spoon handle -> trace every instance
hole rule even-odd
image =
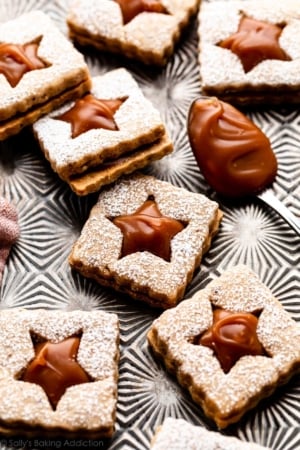
[[[292,228],[296,231],[299,236],[300,234],[300,219],[295,216],[274,194],[271,189],[267,189],[257,195],[258,197],[277,212]]]

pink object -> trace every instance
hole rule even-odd
[[[19,236],[18,216],[15,207],[2,197],[0,197],[0,282],[1,284],[4,269],[6,262],[12,246],[16,241]]]

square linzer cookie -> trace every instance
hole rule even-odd
[[[83,46],[90,45],[97,49],[120,54],[124,56],[138,60],[145,64],[164,65],[173,52],[176,43],[193,15],[197,12],[201,0],[100,0],[89,0],[88,4],[85,0],[76,0],[71,3],[70,10],[67,20],[71,39]]]
[[[1,338],[0,342],[0,436],[20,435],[32,438],[40,436],[51,437],[58,436],[88,438],[111,437],[114,431],[116,410],[119,350],[119,323],[116,315],[100,311],[57,311],[12,309],[0,311]]]
[[[156,431],[151,442],[150,449],[153,450],[183,450],[181,449],[191,450],[267,450],[267,448],[251,442],[246,442],[234,437],[222,435],[221,433],[210,431],[201,426],[195,426],[182,419],[176,419],[169,417],[163,423]]]
[[[300,0],[290,0],[286,2],[275,2],[271,0],[244,0],[234,1],[202,2],[199,14],[199,58],[202,89],[203,94],[216,96],[226,101],[246,106],[250,104],[292,104],[300,103]]]
[[[288,382],[290,378],[300,370],[300,328],[267,287],[259,280],[258,276],[245,266],[236,266],[212,281],[203,289],[171,310],[165,312],[154,321],[148,333],[148,341],[155,354],[163,360],[168,370],[175,375],[182,386],[188,389],[194,401],[203,408],[204,413],[216,423],[220,429],[238,421],[248,410],[252,409],[264,398],[271,395],[280,385]]]
[[[0,25],[0,141],[17,133],[24,127],[31,124],[43,115],[48,113],[65,102],[81,95],[89,90],[91,84],[88,69],[83,57],[57,28],[48,17],[40,11],[34,11]]]
[[[190,192],[150,176],[136,174],[131,177],[124,177],[111,186],[103,189],[96,204],[93,208],[79,238],[73,247],[69,260],[71,266],[84,276],[95,279],[101,284],[129,294],[133,298],[144,301],[153,306],[161,308],[172,308],[183,296],[187,285],[191,280],[195,269],[200,263],[203,253],[209,249],[212,237],[216,234],[221,218],[221,213],[217,204],[200,194]]]
[[[144,95],[136,82],[127,70],[120,68],[92,78],[92,90],[81,98],[67,104],[44,117],[34,124],[33,129],[41,148],[53,169],[63,180],[67,182],[76,194],[84,195],[97,191],[104,185],[109,184],[121,176],[142,168],[150,162],[161,158],[173,150],[173,145],[170,140],[158,111]]]

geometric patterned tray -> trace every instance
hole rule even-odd
[[[1,289],[0,308],[12,308],[16,307],[73,310],[77,309],[88,310],[98,309],[118,313],[121,325],[121,353],[117,421],[116,431],[111,441],[68,441],[63,438],[59,441],[31,441],[26,446],[32,448],[94,448],[147,450],[154,429],[168,416],[181,418],[210,429],[215,429],[189,396],[152,356],[145,339],[147,329],[160,312],[104,287],[71,271],[67,259],[72,245],[78,236],[97,195],[79,198],[52,172],[28,129],[19,134],[0,144],[0,194],[15,204],[18,210],[21,233],[19,241],[13,248],[5,269]],[[196,19],[185,34],[178,46],[175,55],[164,69],[146,69],[134,62],[88,50],[84,54],[93,76],[121,66],[126,67],[132,74],[146,95],[160,111],[175,146],[175,151],[164,159],[149,166],[145,172],[192,191],[204,193],[219,202],[225,214],[219,231],[186,293],[186,299],[227,268],[242,262],[254,270],[296,320],[300,322],[300,237],[273,211],[256,198],[246,203],[223,203],[207,185],[196,164],[189,145],[186,130],[187,113],[191,103],[200,93],[199,75],[197,63]],[[222,433],[237,436],[242,440],[253,441],[276,450],[295,450],[300,448],[300,377],[295,377],[289,383],[244,416],[238,424],[227,429]],[[269,136],[279,164],[278,176],[272,187],[276,195],[296,216],[300,217],[300,115],[297,109],[279,108],[275,110],[250,110],[247,115]],[[63,32],[67,33],[65,20],[69,0],[0,0],[0,21],[5,21],[33,9],[41,9],[49,15]],[[25,448],[25,439],[0,439],[0,449]]]

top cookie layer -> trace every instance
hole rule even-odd
[[[200,290],[191,298],[182,302],[177,307],[163,313],[153,324],[148,334],[149,342],[157,354],[163,358],[168,369],[176,374],[180,383],[189,390],[194,400],[203,407],[205,414],[213,419],[220,428],[226,427],[230,424],[238,421],[246,411],[255,406],[263,398],[271,394],[277,387],[286,382],[300,369],[300,327],[285,310],[268,288],[259,279],[255,273],[245,266],[237,266],[210,282],[204,289]],[[243,355],[235,364],[228,373],[224,372],[214,352],[206,346],[194,344],[194,338],[203,334],[212,325],[213,308],[219,308],[236,313],[240,312],[258,314],[257,336],[266,353],[266,356]]]
[[[115,289],[127,292],[133,297],[146,302],[155,307],[166,308],[173,307],[183,296],[187,285],[190,281],[196,268],[200,263],[203,253],[208,250],[212,238],[217,232],[221,216],[217,203],[210,200],[203,195],[191,192],[150,176],[136,174],[129,177],[124,177],[111,186],[101,191],[97,203],[93,208],[79,238],[73,247],[69,260],[72,267],[84,275],[95,279],[101,284],[111,286]],[[123,236],[121,230],[113,224],[111,219],[116,217],[135,213],[150,197],[154,199],[162,215],[183,222],[187,226],[171,240],[171,258],[169,262],[158,256],[148,251],[137,251],[122,258],[122,246]]]
[[[225,436],[220,433],[210,431],[202,427],[193,425],[182,419],[174,419],[169,416],[164,422],[160,428],[156,432],[151,445],[151,450],[176,450],[181,449],[212,450],[267,450],[266,448],[251,442],[245,442],[235,437]]]
[[[118,129],[113,131],[102,128],[92,129],[81,134],[77,138],[72,138],[71,124],[56,118],[73,106],[75,102],[70,102],[34,124],[34,131],[43,149],[53,168],[63,179],[68,180],[72,175],[84,173],[89,168],[97,166],[107,160],[113,160],[143,145],[152,143],[161,138],[165,133],[165,127],[162,122],[159,112],[143,94],[138,85],[129,72],[121,68],[93,78],[91,92],[96,98],[110,100],[121,99],[125,100],[113,116]]]
[[[32,108],[36,107],[47,102],[57,96],[89,79],[88,69],[83,57],[56,27],[48,17],[40,11],[34,11],[23,15],[14,20],[9,21],[0,25],[0,43],[16,44],[20,44],[24,45],[39,40],[38,57],[46,63],[47,67],[37,70],[33,70],[24,74],[22,78],[16,86],[12,87],[3,74],[0,74],[0,121],[4,121],[10,119],[16,115],[23,114]]]
[[[270,0],[250,1],[233,1],[203,2],[199,14],[199,59],[203,94],[214,95],[229,101],[233,100],[239,103],[262,103],[281,103],[285,101],[294,102],[300,101],[297,91],[299,90],[300,52],[300,0],[289,0],[283,3]],[[220,47],[219,43],[233,34],[238,30],[240,20],[244,16],[283,27],[279,40],[279,44],[282,49],[292,60],[285,61],[270,59],[262,61],[246,74],[238,56],[228,49]]]
[[[67,20],[70,30],[71,38],[84,45],[88,44],[102,50],[117,53],[140,60],[145,63],[163,65],[174,50],[174,46],[191,17],[197,10],[201,0],[164,0],[160,2],[168,14],[144,12],[136,16],[124,26],[121,9],[118,3],[111,0],[91,0],[87,3],[83,0],[76,0],[71,3],[70,12]]]
[[[45,435],[78,433],[82,436],[99,436],[111,435],[113,431],[115,416],[119,350],[119,323],[116,315],[100,311],[71,311],[73,312],[38,310],[32,311],[20,309],[2,310],[0,316],[1,333],[0,346],[0,428],[3,433],[15,430],[26,435],[35,435],[39,433]],[[79,333],[81,337],[77,360],[93,381],[69,387],[61,398],[54,412],[43,389],[38,384],[25,382],[20,380],[20,375],[34,356],[33,343],[30,336],[32,332],[41,339],[56,343]]]

